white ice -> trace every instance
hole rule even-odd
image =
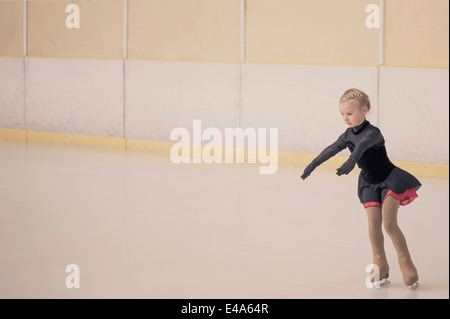
[[[304,167],[280,166],[275,175],[259,175],[258,164],[173,164],[167,156],[145,153],[6,142],[0,141],[0,298],[306,298],[449,298],[449,179],[418,177],[423,185],[416,200],[399,210],[399,224],[405,235],[420,277],[420,287],[413,292],[404,286],[395,251],[387,235],[385,241],[390,268],[390,286],[379,289],[369,289],[365,287],[366,266],[372,262],[366,214],[356,195],[357,172],[339,178],[332,169],[318,168],[305,182],[299,178]],[[67,288],[65,282],[70,274],[65,272],[68,264],[77,264],[80,270],[80,288]]]

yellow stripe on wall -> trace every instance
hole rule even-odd
[[[20,129],[0,128],[0,140],[16,142],[27,142],[26,134],[26,130]]]
[[[48,144],[63,146],[84,147],[123,150],[143,152],[148,152],[163,155],[169,155],[171,148],[176,142],[143,140],[114,137],[99,136],[75,134],[24,130],[20,129],[0,128],[0,140],[18,142]],[[417,176],[444,178],[449,178],[449,165],[401,161],[393,161],[395,165]],[[278,151],[278,164],[281,165],[305,167],[318,155],[316,154]],[[343,156],[336,156],[319,166],[325,168],[337,168],[344,163],[347,157]],[[246,149],[244,162],[247,162],[248,151]],[[233,159],[236,160],[236,149],[234,149],[234,154]],[[225,148],[222,148],[222,154],[225,154]],[[191,144],[191,154],[193,153]]]
[[[400,168],[409,172],[413,174],[413,175],[430,177],[445,178],[449,178],[449,166],[445,165],[429,163],[410,162],[402,161],[393,161],[394,164]]]
[[[125,138],[112,137],[98,136],[77,134],[63,133],[48,132],[36,131],[31,131],[27,130],[27,141],[30,143],[35,143],[56,145],[65,146],[88,147],[110,149],[125,150]]]

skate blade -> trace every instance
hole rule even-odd
[[[413,284],[407,287],[411,290],[414,290],[419,287],[419,283],[418,281]]]

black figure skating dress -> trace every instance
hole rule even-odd
[[[314,159],[311,164],[313,169],[347,147],[351,153],[349,160],[346,162],[357,163],[361,171],[358,182],[358,196],[364,208],[372,206],[382,206],[384,199],[388,196],[392,196],[399,200],[399,204],[403,206],[409,204],[418,196],[416,192],[421,186],[421,183],[411,174],[395,166],[388,158],[385,146],[385,141],[379,129],[366,120],[357,127],[349,128],[339,137],[337,141],[322,151],[319,156]]]

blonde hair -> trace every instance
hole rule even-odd
[[[369,111],[371,107],[371,106],[369,98],[367,94],[362,91],[358,89],[352,88],[353,89],[348,89],[342,96],[340,99],[340,103],[344,103],[349,101],[352,100],[356,100],[359,104],[360,107],[367,106]]]

